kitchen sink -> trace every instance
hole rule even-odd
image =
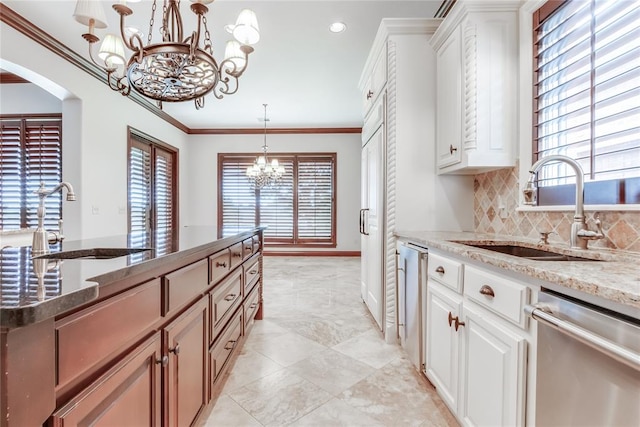
[[[479,244],[460,241],[454,242],[465,245],[488,250],[531,260],[548,261],[599,261],[599,260],[577,256],[568,255],[556,252],[522,246],[511,244]]]
[[[151,250],[148,248],[91,248],[89,249],[73,250],[50,253],[33,257],[35,259],[110,259]]]

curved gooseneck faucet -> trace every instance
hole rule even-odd
[[[39,203],[37,213],[38,224],[36,229],[33,234],[32,250],[31,252],[32,256],[42,255],[49,253],[49,232],[44,227],[44,220],[46,213],[44,201],[50,195],[62,190],[64,187],[67,191],[67,201],[76,201],[76,196],[74,190],[71,184],[67,182],[61,182],[52,189],[47,191],[44,187],[44,182],[41,181],[39,188],[35,192],[39,197]],[[60,220],[60,230],[58,234],[54,236],[54,242],[61,241],[64,237],[61,230],[62,224],[62,220]]]
[[[571,158],[563,155],[551,155],[542,158],[535,162],[530,169],[530,175],[523,191],[524,199],[524,203],[528,205],[535,205],[537,196],[537,189],[534,182],[536,177],[536,172],[545,164],[551,162],[562,162],[566,163],[572,167],[576,175],[576,191],[574,221],[571,228],[570,241],[570,247],[574,249],[587,249],[588,240],[599,239],[604,237],[599,220],[596,222],[600,231],[596,232],[588,230],[586,223],[584,212],[584,173],[582,168],[578,162]]]

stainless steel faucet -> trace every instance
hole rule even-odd
[[[62,229],[62,218],[59,222],[60,225],[58,233],[54,233],[50,239],[50,233],[44,227],[44,220],[46,213],[44,201],[49,196],[65,188],[67,191],[67,201],[75,201],[76,197],[72,185],[67,182],[61,182],[52,189],[47,191],[44,187],[44,182],[41,182],[39,188],[35,192],[39,197],[39,204],[37,212],[38,225],[33,234],[32,251],[31,249],[32,256],[42,255],[50,252],[49,243],[55,243],[63,240]]]
[[[584,213],[584,174],[583,170],[578,162],[571,158],[563,155],[552,155],[543,158],[534,163],[529,171],[530,175],[523,191],[524,199],[524,203],[528,205],[535,205],[537,197],[537,189],[534,182],[536,177],[536,172],[545,164],[549,162],[563,162],[568,164],[573,168],[576,175],[576,195],[574,221],[571,228],[570,241],[570,247],[574,249],[587,249],[588,240],[601,239],[605,237],[599,219],[595,220],[598,227],[598,232],[592,231],[587,228]]]

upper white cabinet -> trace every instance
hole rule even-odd
[[[436,52],[437,63],[436,70],[436,127],[438,173],[472,174],[515,165],[517,137],[517,80],[518,46],[517,13],[520,1],[479,1],[459,0],[433,36],[431,43]]]
[[[372,106],[382,92],[387,80],[387,52],[385,48],[380,50],[380,51],[376,59],[371,72],[368,76],[366,81],[362,89],[363,109],[365,115],[367,115]]]

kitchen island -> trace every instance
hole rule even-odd
[[[262,227],[219,240],[214,227],[187,227],[179,230],[179,237],[169,241],[132,235],[64,242],[51,252],[89,256],[72,259],[31,259],[28,247],[2,249],[0,321],[1,367],[0,403],[2,426],[90,424],[99,420],[115,425],[188,425],[197,421],[212,405],[227,370],[232,363],[254,319],[262,318]],[[94,250],[135,248],[130,255],[108,258],[109,252]]]

